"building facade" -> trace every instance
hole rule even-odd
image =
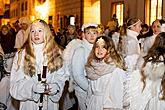
[[[102,0],[100,1],[101,9],[101,23],[103,23],[105,25],[111,19],[113,14],[115,13],[119,13],[118,15],[122,14],[123,16],[121,20],[122,21],[126,20],[126,19],[134,17],[139,18],[143,22],[149,25],[156,19],[165,19],[165,0]],[[122,6],[122,12],[121,10],[120,6],[121,8]],[[118,19],[120,19],[119,17]],[[120,10],[117,10],[118,9]]]
[[[27,16],[29,19],[33,21],[35,19],[40,18],[46,20],[47,22],[52,24],[55,29],[56,30],[60,28],[65,28],[65,27],[70,24],[75,25],[80,28],[83,24],[91,22],[106,25],[110,19],[111,19],[113,14],[116,14],[119,21],[119,24],[122,25],[125,20],[129,18],[135,17],[141,19],[144,23],[151,24],[153,20],[158,18],[161,19],[165,19],[165,0],[10,0],[10,22],[13,22],[23,16]]]

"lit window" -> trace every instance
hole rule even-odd
[[[113,5],[112,14],[116,14],[116,16],[118,20],[119,26],[122,25],[123,25],[123,10],[124,6],[123,8],[123,3],[114,3]]]
[[[145,23],[149,24],[149,25],[153,24],[151,23],[157,19],[162,19],[162,0],[145,0]]]
[[[75,25],[75,17],[70,17],[70,25]]]

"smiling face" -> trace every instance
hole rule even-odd
[[[96,43],[95,52],[95,56],[99,59],[104,59],[107,53],[107,49],[105,47],[105,41],[101,38],[100,37]]]
[[[35,22],[37,23],[32,24],[31,30],[30,35],[31,33],[31,38],[32,42],[36,44],[40,44],[44,42],[44,26],[39,22]]]

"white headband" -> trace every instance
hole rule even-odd
[[[138,19],[139,20],[135,23],[127,27],[130,28],[139,23],[140,22],[142,22]]]

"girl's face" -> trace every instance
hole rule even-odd
[[[153,24],[152,27],[153,33],[157,35],[161,32],[161,25],[157,19]]]
[[[32,24],[31,30],[30,34],[31,32],[31,38],[32,42],[36,44],[40,44],[44,42],[44,26],[39,22]]]
[[[98,34],[97,30],[93,29],[91,29],[87,30],[84,34],[84,38],[90,43],[93,44],[95,41],[98,35]]]
[[[137,23],[134,27],[133,25],[133,31],[138,32],[136,33],[140,33],[141,29],[142,30],[141,26],[141,22]]]
[[[96,43],[95,54],[95,56],[99,59],[104,59],[107,53],[107,49],[105,47],[105,41],[101,38],[100,37]]]

